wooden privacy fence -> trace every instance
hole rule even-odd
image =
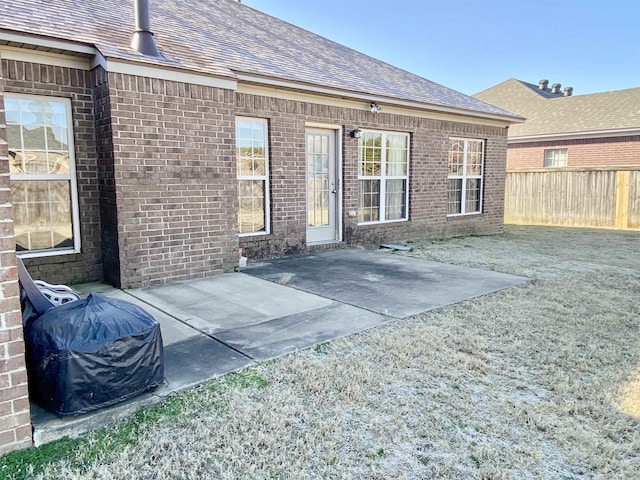
[[[621,167],[571,167],[548,169],[528,169],[507,171],[505,190],[505,224],[563,226],[640,230],[640,166],[623,166]]]

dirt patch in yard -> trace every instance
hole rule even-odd
[[[233,389],[220,393],[208,388],[199,388],[198,401],[170,420],[150,429],[131,446],[104,453],[83,468],[60,463],[38,478],[87,478],[104,479],[163,478],[187,479],[284,478],[533,479],[636,478],[640,465],[640,233],[530,227],[510,227],[504,235],[421,242],[404,255],[528,276],[532,281],[513,288],[400,321],[258,366],[267,386]]]

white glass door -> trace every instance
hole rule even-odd
[[[306,135],[307,190],[307,244],[332,242],[338,240],[337,224],[337,208],[339,197],[336,169],[336,134],[334,130],[314,129],[308,129]]]

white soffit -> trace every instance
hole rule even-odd
[[[64,67],[82,70],[89,70],[91,66],[89,58],[76,57],[68,55],[47,52],[27,49],[23,49],[6,46],[0,46],[0,56],[6,60],[13,60],[39,64]]]
[[[438,120],[459,122],[501,127],[505,127],[516,122],[487,114],[490,118],[483,116],[445,108],[432,110],[429,106],[370,95],[351,93],[317,87],[274,81],[267,84],[259,85],[242,74],[238,74],[239,80],[237,89],[238,93],[242,93],[277,98],[287,100],[299,101],[352,109],[369,111],[371,102],[378,103],[382,108],[382,113],[402,115]]]
[[[237,81],[235,80],[211,76],[168,67],[164,68],[159,66],[145,65],[138,63],[111,59],[107,59],[98,52],[91,63],[92,68],[100,66],[107,72],[119,73],[158,79],[211,87],[233,90],[237,90]]]

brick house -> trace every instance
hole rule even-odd
[[[31,444],[31,432],[15,259],[17,250],[34,277],[62,283],[102,280],[123,288],[146,286],[234,271],[240,247],[250,261],[336,246],[502,231],[507,125],[521,121],[520,117],[364,55],[231,0],[154,2],[149,13],[147,1],[113,0],[15,0],[4,5],[0,23],[0,147],[2,214],[0,269],[0,453]]]
[[[507,163],[507,170],[529,168],[558,167],[600,167],[640,165],[640,88],[612,91],[574,96],[572,87],[562,88],[560,84],[550,84],[546,79],[535,85],[512,78],[504,82],[478,93],[474,97],[526,117],[525,123],[514,125],[509,129]]]

